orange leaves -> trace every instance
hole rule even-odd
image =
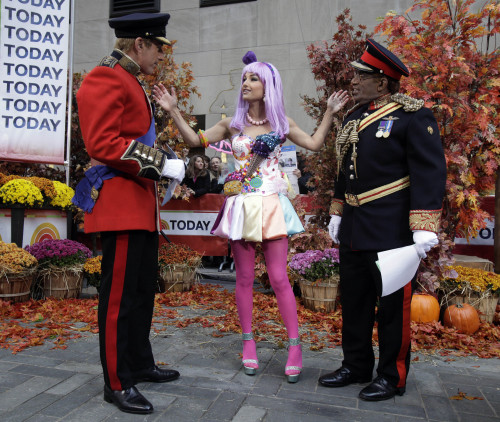
[[[97,333],[97,299],[47,299],[42,301],[31,301],[14,304],[7,302],[0,302],[0,347],[10,349],[14,354],[26,348],[40,345],[47,341],[52,341],[55,348],[65,348],[68,339],[78,338],[87,333]],[[173,329],[182,329],[195,325],[216,339],[228,333],[241,333],[235,302],[234,293],[215,285],[196,284],[191,291],[163,293],[156,295],[153,319],[153,333],[160,335]],[[472,336],[458,333],[455,329],[443,327],[438,321],[424,324],[411,323],[412,341],[412,351],[427,353],[435,353],[445,356],[467,356],[472,355],[482,358],[500,357],[500,327],[482,322],[478,331]],[[297,306],[301,341],[312,350],[320,350],[326,347],[333,348],[341,345],[342,322],[340,309],[330,313],[315,312],[305,309],[298,299]],[[254,334],[257,341],[271,341],[278,345],[284,345],[288,339],[274,296],[256,291],[254,295],[254,311],[253,318]],[[375,327],[373,341],[377,345],[378,335]]]
[[[75,299],[60,300],[51,298],[41,301],[32,301],[18,303],[0,302],[0,347],[9,349],[16,353],[26,348],[43,344],[47,339],[54,340],[56,348],[66,348],[65,343],[68,339],[81,337],[80,332],[97,332],[97,312],[95,308],[98,300],[94,299],[81,300]],[[86,324],[79,327],[71,326],[77,322]]]
[[[443,356],[467,356],[474,355],[481,358],[487,358],[500,357],[500,328],[489,323],[481,322],[479,330],[473,335],[460,334],[456,329],[444,327],[440,322],[422,323],[418,324],[413,322],[411,323],[412,339],[412,351],[417,351],[429,353],[436,353]]]
[[[485,400],[481,397],[480,397],[467,396],[467,394],[459,390],[457,395],[452,396],[451,395],[450,400],[465,400],[463,399],[470,400]]]

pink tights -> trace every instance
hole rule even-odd
[[[287,263],[288,239],[285,237],[273,240],[263,240],[262,246],[271,285],[276,295],[278,306],[288,334],[288,338],[298,338],[298,326],[296,302],[286,271]],[[243,334],[252,332],[253,286],[255,275],[255,242],[237,241],[231,241],[231,246],[236,268],[236,287],[235,294],[240,323]]]
[[[296,302],[286,271],[287,265],[288,238],[284,237],[274,240],[263,240],[262,245],[271,286],[275,292],[280,313],[286,327],[289,339],[298,339],[298,324]],[[253,287],[255,276],[255,242],[237,241],[230,241],[236,268],[236,287],[235,296],[240,323],[243,333],[252,333]],[[289,378],[289,382],[297,382],[290,380],[290,376],[298,377],[302,363],[301,345],[290,346],[285,373]],[[254,360],[253,363],[244,363],[247,367],[258,368],[255,341],[243,341],[243,360]]]

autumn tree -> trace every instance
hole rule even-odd
[[[316,120],[317,124],[319,124],[326,109],[327,99],[334,91],[343,90],[348,90],[353,73],[353,69],[349,64],[361,56],[365,48],[365,41],[372,35],[366,32],[366,27],[361,25],[355,27],[352,22],[352,16],[349,9],[345,9],[336,19],[338,28],[331,41],[325,41],[307,46],[308,55],[314,77],[318,84],[317,88],[319,99],[304,95],[303,98],[307,114]],[[346,112],[340,112],[334,118],[334,123],[323,147],[318,154],[309,154],[306,159],[306,167],[313,175],[309,183],[314,187],[314,191],[308,194],[313,197],[310,203],[315,205],[312,211],[316,215],[312,218],[319,226],[324,227],[329,223],[329,208],[333,195],[333,186],[336,175],[335,134],[341,125]]]
[[[169,89],[173,87],[176,92],[178,100],[178,105],[182,115],[191,127],[195,127],[197,123],[195,118],[192,114],[193,110],[193,106],[190,100],[193,95],[201,96],[196,86],[193,85],[194,81],[194,77],[191,68],[191,63],[185,61],[179,65],[175,62],[173,52],[176,42],[174,39],[171,46],[163,46],[165,55],[153,75],[142,75],[141,77],[145,84],[147,93],[151,96],[151,90],[154,85],[161,83]],[[166,143],[172,148],[178,152],[179,146],[183,146],[182,136],[170,117],[158,105],[155,109],[155,118],[157,133],[157,137],[160,147]]]
[[[446,156],[448,173],[443,215],[443,229],[452,240],[459,231],[468,238],[476,234],[477,230],[484,227],[489,214],[482,209],[478,200],[480,195],[494,190],[497,169],[500,163],[499,114],[500,96],[499,85],[500,58],[496,43],[496,35],[499,31],[500,6],[498,1],[487,1],[480,7],[472,0],[418,0],[402,16],[390,12],[376,28],[376,32],[388,38],[388,48],[395,52],[411,70],[410,76],[402,81],[402,87],[410,95],[425,100],[425,105],[431,108],[437,120]],[[472,6],[480,8],[476,13],[471,10]]]

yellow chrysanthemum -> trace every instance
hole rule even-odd
[[[65,184],[54,180],[53,184],[56,192],[56,196],[52,199],[50,203],[52,206],[61,207],[62,209],[66,209],[72,205],[71,199],[72,199],[75,193],[73,189]]]
[[[496,294],[500,293],[500,275],[495,273],[473,268],[465,267],[457,265],[449,267],[451,269],[456,271],[458,275],[456,279],[448,279],[443,282],[443,287],[471,290],[477,292],[481,292],[491,291],[491,293]]]
[[[0,201],[7,205],[21,204],[30,207],[42,206],[43,202],[43,196],[39,189],[31,181],[20,179],[16,179],[6,182],[0,189]]]
[[[101,268],[102,256],[100,255],[95,257],[87,259],[85,263],[84,264],[84,271],[88,274],[100,274],[101,272]]]

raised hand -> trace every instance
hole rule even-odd
[[[327,108],[329,108],[330,109],[332,113],[336,113],[340,111],[350,99],[349,96],[348,92],[344,90],[340,90],[342,91],[334,92],[328,99],[327,104]]]
[[[177,97],[175,89],[172,86],[170,94],[167,89],[164,85],[160,83],[161,84],[153,86],[153,98],[165,111],[169,112],[173,110],[177,107]]]

